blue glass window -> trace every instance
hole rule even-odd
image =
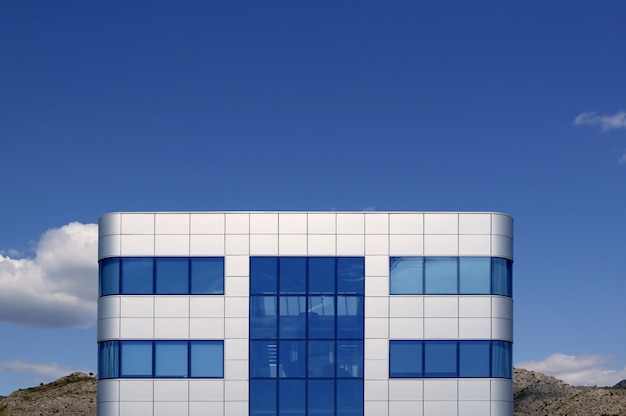
[[[119,341],[106,341],[99,343],[98,372],[99,379],[115,378],[119,377]]]
[[[461,341],[459,344],[459,377],[490,377],[490,341]]]
[[[336,306],[337,308],[337,339],[362,339],[364,336],[364,300],[363,296],[337,296]]]
[[[494,377],[512,379],[512,345],[510,342],[498,341],[493,341],[492,348],[492,376]]]
[[[306,296],[279,296],[279,338],[283,339],[296,338],[306,338]]]
[[[279,343],[279,377],[286,378],[302,378],[306,377],[306,341],[302,340],[281,340]]]
[[[390,341],[389,346],[390,378],[398,378],[423,377],[423,341]]]
[[[458,294],[458,258],[452,257],[427,257],[425,260],[425,294]]]
[[[277,384],[276,380],[270,380],[254,379],[249,381],[249,402],[250,416],[259,416],[276,415],[277,411]]]
[[[335,337],[335,296],[309,296],[308,313],[308,338],[315,339],[323,338],[330,339]]]
[[[278,289],[278,257],[250,257],[250,294],[276,294]]]
[[[205,378],[223,378],[224,346],[222,341],[190,341],[190,377]]]
[[[305,257],[279,257],[279,292],[282,294],[305,294],[307,289],[307,265]]]
[[[459,272],[460,294],[490,294],[491,290],[491,275],[490,271],[491,267],[491,259],[487,257],[461,257],[459,260]]]
[[[359,416],[363,415],[363,406],[364,402],[363,393],[363,383],[359,380],[340,380],[342,379],[336,381],[336,416]]]
[[[337,257],[337,294],[364,294],[364,257]]]
[[[336,350],[337,361],[336,378],[363,378],[363,341],[359,340],[338,340],[336,343]]]
[[[277,336],[278,311],[277,298],[276,296],[250,296],[250,330],[249,335],[251,339],[268,338],[276,338]]]
[[[312,294],[335,294],[335,258],[321,257],[312,257],[308,259],[308,292]]]
[[[327,340],[308,340],[308,367],[307,376],[310,378],[335,378],[335,341]]]
[[[250,373],[250,378],[276,378],[278,374],[278,344],[276,340],[255,340],[249,342],[249,353],[250,365],[249,369]]]
[[[492,278],[492,293],[504,296],[512,297],[512,262],[506,259],[500,258],[491,258]]]
[[[426,342],[424,346],[425,377],[457,377],[457,342],[433,341],[429,342]]]
[[[122,294],[154,294],[153,283],[153,268],[154,258],[129,258],[121,258],[121,290]]]
[[[191,294],[224,294],[224,258],[190,258],[191,266]]]
[[[390,294],[423,294],[423,281],[424,257],[390,257]]]
[[[308,414],[318,416],[335,416],[335,380],[308,380]]]
[[[102,296],[111,295],[120,293],[120,258],[106,258],[108,259],[101,260],[99,266],[100,271],[99,278],[100,276],[99,295]]]
[[[121,362],[120,377],[152,377],[153,372],[152,367],[153,361],[152,357],[153,345],[152,341],[122,341],[120,347]]]
[[[188,341],[155,341],[154,351],[155,359],[155,369],[154,376],[161,378],[186,378],[188,375]]]
[[[156,268],[156,294],[189,294],[189,260],[186,258],[155,258]]]
[[[283,379],[279,381],[279,410],[278,415],[285,416],[304,415],[306,411],[306,380],[293,380]]]

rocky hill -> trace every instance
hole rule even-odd
[[[571,386],[555,378],[536,372],[515,368],[514,378],[515,416],[626,416],[626,389],[623,385],[610,388],[590,387],[577,387]],[[96,379],[92,376],[81,373],[73,373],[54,382],[37,387],[19,390],[6,397],[0,397],[0,416],[96,416]]]

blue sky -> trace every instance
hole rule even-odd
[[[214,1],[7,1],[0,2],[0,334],[0,395],[51,380],[75,370],[95,371],[96,224],[98,216],[108,211],[203,210],[389,210],[503,211],[515,216],[515,363],[582,384],[611,384],[626,377],[626,333],[623,329],[623,299],[626,292],[626,55],[624,51],[626,2],[615,0],[597,2],[572,0],[508,2],[494,1]]]

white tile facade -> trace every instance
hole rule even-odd
[[[114,213],[101,216],[99,227],[99,258],[146,256],[225,256],[225,295],[181,296],[106,296],[98,300],[98,340],[167,339],[224,339],[224,379],[191,379],[187,380],[145,379],[99,380],[98,385],[98,416],[212,415],[229,416],[248,416],[248,360],[249,256],[365,256],[364,414],[370,416],[422,415],[427,416],[512,416],[512,381],[500,379],[389,379],[389,339],[413,339],[452,340],[475,339],[513,340],[513,299],[499,296],[445,296],[389,295],[389,256],[489,256],[513,259],[513,221],[508,215],[496,213],[336,212],[193,212],[189,213]]]

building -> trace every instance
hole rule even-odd
[[[102,216],[99,223],[98,380],[98,416],[302,415],[391,416],[513,416],[512,371],[512,300],[513,218],[500,213],[378,212],[161,212],[155,213],[112,213]]]

